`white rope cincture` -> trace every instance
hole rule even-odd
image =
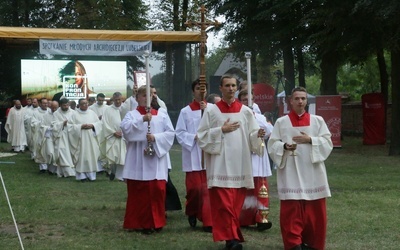
[[[12,217],[16,230],[21,247],[22,250],[24,250],[24,248],[20,234],[18,228],[13,212],[10,201],[8,195],[3,178],[1,173],[0,171],[0,176],[3,187],[10,210]]]

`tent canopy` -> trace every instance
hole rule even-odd
[[[106,30],[84,29],[69,29],[47,28],[8,27],[0,26],[0,40],[8,44],[13,45],[35,43],[40,39],[47,39],[96,40],[107,40],[130,41],[152,41],[154,45],[165,43],[199,43],[201,40],[201,36],[200,31],[196,32],[188,31],[144,31],[122,30]]]

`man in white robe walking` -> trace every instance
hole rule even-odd
[[[220,88],[222,95],[222,100],[213,105],[209,105],[205,110],[197,132],[199,146],[205,151],[205,161],[207,168],[207,179],[209,190],[213,224],[213,237],[214,241],[226,241],[226,249],[242,249],[242,245],[240,242],[244,241],[240,228],[239,218],[246,194],[246,190],[254,188],[251,159],[251,152],[260,152],[260,137],[265,136],[265,131],[259,127],[254,117],[252,110],[235,100],[235,92],[237,88],[237,79],[231,75],[225,75],[221,77]]]
[[[262,156],[257,155],[255,152],[251,152],[254,185],[255,189],[249,189],[247,193],[240,217],[240,222],[241,226],[246,226],[257,225],[257,230],[262,231],[271,228],[272,224],[270,221],[266,222],[263,222],[263,217],[259,212],[263,210],[269,209],[269,198],[268,177],[272,175],[269,158],[266,150],[266,146],[264,144]],[[266,136],[270,135],[272,131],[271,127],[268,124],[265,116],[254,112],[254,115],[260,128],[264,129]],[[243,105],[249,106],[249,100],[248,91],[246,89],[239,91],[238,99]],[[265,140],[265,138],[260,138],[262,144]],[[260,192],[264,192],[261,196]]]
[[[307,98],[306,88],[297,87],[292,90],[290,100],[291,110],[289,114],[277,120],[268,142],[268,152],[277,166],[277,184],[280,203],[280,223],[284,249],[301,249],[308,248],[321,250],[325,249],[325,242],[327,225],[326,204],[326,198],[331,196],[324,162],[330,154],[333,148],[330,132],[323,118],[306,112]]]
[[[25,130],[28,146],[28,148],[31,153],[31,159],[34,159],[35,155],[34,145],[33,140],[33,128],[31,125],[31,120],[34,112],[37,111],[37,110],[39,106],[38,101],[35,97],[34,99],[33,97],[31,106],[24,109],[26,109],[24,119],[25,126]]]
[[[22,108],[21,102],[19,100],[15,100],[14,105],[15,106],[10,109],[5,126],[5,129],[8,134],[7,142],[10,143],[15,153],[16,152],[24,152],[27,145],[27,141],[26,137],[25,130],[24,118],[26,110]]]
[[[41,119],[40,127],[38,131],[38,139],[41,141],[37,144],[38,148],[36,158],[36,162],[42,164],[47,164],[47,169],[50,174],[55,174],[57,169],[56,164],[56,157],[54,149],[53,131],[52,124],[54,120],[54,113],[58,108],[58,102],[55,101],[50,103],[50,112],[45,113]]]
[[[203,230],[207,232],[212,232],[212,221],[209,196],[207,185],[206,167],[202,158],[202,153],[200,148],[197,143],[197,130],[199,126],[202,114],[207,105],[207,104],[202,98],[200,90],[199,80],[197,80],[192,83],[192,89],[194,100],[180,111],[176,127],[176,137],[178,142],[182,147],[182,169],[185,173],[186,177],[185,178],[186,194],[185,213],[188,217],[188,222],[191,227],[196,227],[197,219],[203,222]]]
[[[44,163],[38,154],[39,149],[40,151],[42,140],[40,131],[42,123],[43,123],[45,114],[49,112],[48,106],[48,102],[47,98],[41,98],[39,101],[39,108],[35,110],[32,114],[31,121],[30,123],[32,128],[32,145],[34,152],[34,158],[35,162],[39,164],[39,167],[40,173],[44,173],[48,171],[48,167],[46,163]]]
[[[139,104],[137,109],[128,113],[121,123],[121,127],[124,137],[127,142],[127,151],[123,176],[127,184],[128,195],[126,205],[126,210],[123,227],[127,230],[133,230],[142,229],[144,234],[149,234],[155,231],[159,231],[166,225],[165,210],[166,184],[168,177],[168,171],[169,159],[167,155],[173,144],[175,132],[167,112],[151,109],[148,113],[146,110],[146,86],[142,86],[138,90],[136,98]],[[154,155],[144,155],[144,153],[150,141],[154,148]],[[150,132],[148,132],[148,122],[150,122]]]
[[[68,127],[67,129],[68,120],[71,120],[72,115],[75,111],[69,108],[69,101],[65,98],[60,98],[60,107],[54,112],[53,133],[54,138],[55,142],[55,151],[57,162],[57,177],[66,177],[75,176],[75,172],[74,165],[72,159],[69,141],[68,140]]]
[[[97,164],[100,154],[98,136],[102,131],[102,125],[96,113],[88,108],[88,101],[85,99],[80,99],[78,103],[80,107],[72,115],[70,120],[68,120],[68,135],[71,148],[71,152],[76,171],[76,179],[84,182],[88,180],[92,181],[96,180],[96,172],[98,171]]]
[[[120,127],[122,119],[121,109],[122,99],[122,94],[119,92],[115,92],[113,95],[113,104],[107,107],[103,115],[102,124],[103,122],[103,131],[105,138],[105,150],[106,156],[110,170],[110,174],[109,176],[110,180],[114,180],[114,178],[123,181],[122,173],[125,162],[126,152],[126,144],[122,137],[122,132]]]
[[[98,170],[99,174],[104,172],[104,167],[102,167],[106,164],[107,160],[106,161],[105,144],[106,144],[105,139],[103,132],[99,132],[101,133],[97,134],[97,138],[99,142],[100,154],[100,156],[98,160]],[[108,106],[104,104],[105,100],[105,96],[103,93],[99,93],[96,97],[96,103],[93,103],[95,104],[89,106],[89,109],[93,111],[97,114],[100,121],[102,120],[103,115],[105,111]]]

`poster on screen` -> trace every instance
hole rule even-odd
[[[78,60],[84,69],[85,74],[78,77],[84,80],[86,88],[81,91],[74,85],[78,78],[76,74],[77,68],[73,66],[76,61],[66,60],[39,60],[23,59],[21,62],[21,95],[24,99],[29,98],[47,98],[51,100],[58,95],[69,95],[67,99],[78,99],[84,97],[95,96],[99,93],[105,94],[107,99],[111,97],[113,93],[117,91],[121,92],[123,96],[126,96],[128,82],[126,61],[94,61]]]

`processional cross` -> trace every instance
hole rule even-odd
[[[206,21],[205,17],[205,13],[207,10],[204,5],[201,5],[200,9],[199,9],[201,13],[201,20],[200,22],[196,22],[189,20],[184,24],[188,27],[193,27],[195,26],[200,27],[201,33],[200,51],[199,55],[200,61],[200,68],[199,83],[201,98],[203,100],[205,99],[206,87],[206,77],[205,56],[206,52],[207,54],[207,49],[206,45],[207,39],[206,29],[211,26],[215,26],[216,27],[220,25],[219,21],[214,20],[214,22],[208,21]],[[202,151],[201,158],[201,165],[204,170],[204,151]],[[203,109],[201,113],[203,116]]]
[[[206,77],[205,56],[206,52],[207,54],[207,49],[206,45],[207,39],[206,29],[209,27],[213,26],[217,27],[221,24],[219,22],[215,20],[213,22],[205,19],[205,14],[207,10],[204,5],[201,5],[200,9],[199,10],[201,13],[201,20],[200,22],[196,22],[189,20],[184,24],[188,27],[200,27],[201,34],[200,51],[199,55],[200,61],[200,71],[199,80],[200,92],[203,100],[205,98],[206,86]]]

